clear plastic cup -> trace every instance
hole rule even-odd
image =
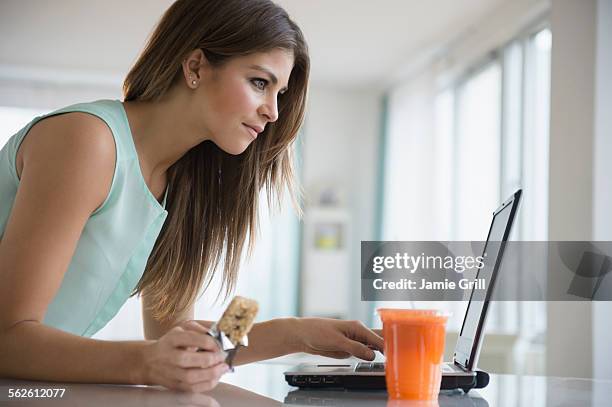
[[[377,309],[383,323],[384,344],[386,359],[386,382],[389,399],[419,400],[437,400],[441,382],[441,365],[444,351],[446,323],[450,314],[444,311],[432,310]]]

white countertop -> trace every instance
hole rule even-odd
[[[0,379],[0,406],[24,406],[34,405],[57,406],[99,406],[112,407],[145,406],[246,406],[250,407],[288,405],[349,406],[387,406],[386,391],[301,390],[289,386],[285,381],[283,372],[296,363],[316,361],[320,363],[327,358],[317,358],[296,355],[237,367],[235,372],[225,375],[221,383],[211,392],[199,394],[172,392],[160,387],[148,386],[128,386],[97,384],[68,384]],[[545,406],[612,406],[612,381],[535,376],[499,375],[492,374],[490,383],[485,389],[473,390],[467,396],[461,392],[442,392],[438,402],[438,406],[492,406],[509,407],[528,406],[532,407]],[[19,389],[65,388],[62,398],[38,398],[8,399],[8,388]],[[422,404],[406,403],[407,406],[422,406]]]

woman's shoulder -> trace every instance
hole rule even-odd
[[[83,167],[95,168],[99,171],[98,176],[92,182],[110,184],[114,170],[116,157],[115,141],[111,130],[105,121],[95,115],[83,112],[68,112],[47,117],[37,122],[30,128],[17,153],[15,166],[19,177],[24,166],[33,161],[40,165],[44,165],[51,168],[60,162],[76,168]]]
[[[70,111],[51,115],[43,118],[35,123],[28,132],[28,138],[32,134],[41,133],[52,134],[57,137],[56,141],[62,142],[61,138],[73,138],[72,142],[104,140],[112,142],[112,133],[106,122],[100,117],[92,113],[81,111]],[[92,140],[87,139],[92,136]]]
[[[20,148],[23,153],[23,158],[27,158],[31,152],[43,151],[58,158],[66,156],[65,158],[84,158],[96,160],[96,156],[108,159],[114,159],[115,155],[114,141],[112,132],[104,120],[94,115],[83,112],[68,112],[61,114],[47,117],[37,122],[31,127]]]

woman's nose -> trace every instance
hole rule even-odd
[[[278,118],[278,108],[276,98],[271,98],[265,102],[260,108],[260,114],[264,116],[268,122],[275,122]]]

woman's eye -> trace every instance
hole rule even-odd
[[[263,91],[264,90],[267,83],[267,81],[263,79],[253,79],[252,82],[256,88]]]

